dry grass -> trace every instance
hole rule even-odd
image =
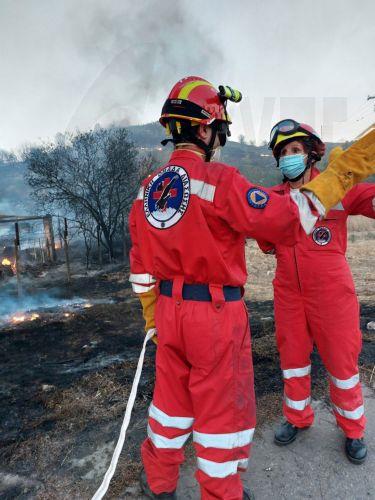
[[[361,216],[349,217],[348,228],[348,239],[347,258],[352,271],[357,293],[361,301],[375,300],[375,277],[371,265],[375,256],[375,220],[369,219]],[[254,240],[248,240],[246,247],[246,259],[248,271],[248,279],[245,288],[245,299],[250,301],[258,301],[273,300],[272,280],[273,280],[276,267],[276,258],[272,255],[267,255],[263,254]]]

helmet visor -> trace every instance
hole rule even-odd
[[[306,132],[310,136],[314,137],[321,142],[319,135],[315,132],[313,128],[307,125],[298,123],[294,120],[290,119],[286,119],[279,122],[271,129],[269,147],[271,149],[273,149],[277,140],[278,134],[286,135],[290,135],[297,131]]]
[[[271,129],[269,145],[270,148],[273,149],[278,134],[281,133],[285,135],[287,135],[295,131],[299,128],[300,124],[297,122],[291,119],[287,119],[279,122]]]

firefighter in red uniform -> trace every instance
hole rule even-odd
[[[276,253],[277,267],[274,283],[274,296],[277,346],[279,351],[284,382],[283,412],[286,419],[275,432],[275,444],[286,445],[295,440],[299,428],[311,427],[314,418],[310,394],[310,356],[315,343],[329,375],[332,406],[338,425],[346,435],[345,451],[348,457],[354,463],[362,463],[365,459],[367,451],[363,438],[366,422],[358,366],[358,358],[361,348],[361,334],[359,326],[359,306],[350,269],[345,256],[347,240],[347,219],[349,215],[362,215],[375,219],[375,184],[361,183],[350,190],[343,200],[330,210],[323,221],[317,221],[312,233],[308,235],[302,231],[296,245],[288,246],[281,242],[276,244],[258,242],[265,253]],[[315,131],[307,125],[298,123],[293,120],[283,120],[272,129],[270,146],[284,176],[284,183],[271,189],[282,196],[289,193],[321,174],[315,166],[324,153],[325,146]],[[335,147],[330,158],[340,156],[343,151]]]
[[[226,108],[227,99],[239,101],[240,93],[227,87],[216,88],[201,77],[189,77],[181,80],[174,86],[164,105],[160,122],[172,136],[175,149],[169,161],[144,181],[131,211],[129,222],[132,240],[130,280],[142,303],[147,332],[157,327],[156,379],[153,398],[149,411],[148,436],[141,449],[145,472],[141,477],[142,490],[150,498],[175,498],[180,464],[184,461],[183,447],[192,431],[197,457],[197,476],[203,500],[216,499],[237,500],[251,498],[249,492],[243,491],[239,471],[246,468],[255,425],[255,405],[249,325],[247,311],[242,298],[242,288],[246,280],[246,271],[244,250],[246,236],[291,245],[297,241],[301,223],[307,231],[311,230],[318,216],[339,200],[352,184],[374,172],[375,136],[352,149],[332,165],[324,176],[290,196],[271,193],[250,183],[235,168],[210,160],[216,148],[225,144],[230,122]],[[352,161],[359,156],[359,166]]]

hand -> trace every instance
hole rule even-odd
[[[332,158],[326,170],[321,174],[308,183],[301,187],[301,191],[309,191],[313,193],[324,206],[326,213],[340,201],[341,201],[354,185],[364,180],[369,176],[375,173],[375,129],[356,142],[343,152],[336,148],[331,152]]]
[[[329,155],[328,163],[330,163],[334,161],[341,156],[344,152],[344,150],[339,146],[335,146],[331,151]]]
[[[158,342],[157,336],[157,332],[156,328],[152,328],[147,331],[147,334],[152,333],[153,333],[153,337],[152,335],[151,339],[157,346]]]

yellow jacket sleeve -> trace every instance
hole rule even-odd
[[[343,199],[353,186],[375,173],[375,130],[374,130],[359,140],[342,153],[336,148],[331,152],[329,165],[324,172],[302,187],[301,190],[311,191],[315,195],[323,205],[327,213],[330,209]]]

